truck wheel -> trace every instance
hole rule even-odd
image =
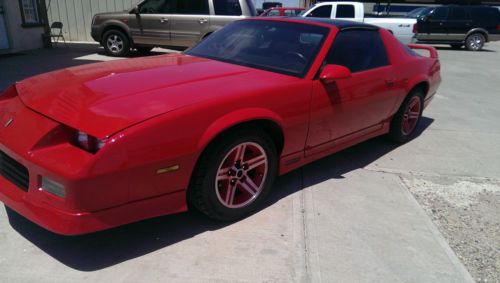
[[[479,33],[473,33],[466,38],[465,45],[468,50],[473,51],[480,51],[483,47],[485,43],[486,40],[483,34]]]
[[[102,44],[107,55],[117,57],[123,57],[128,55],[130,51],[130,42],[127,35],[120,31],[112,29],[108,31],[104,34]]]

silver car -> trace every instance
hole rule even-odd
[[[160,46],[165,47],[189,47],[230,22],[243,18],[257,16],[252,0],[146,0],[141,2],[129,11],[121,12],[96,14],[92,21],[91,35],[96,41],[100,42],[109,56],[126,56],[133,47],[142,53],[147,53],[154,47]]]

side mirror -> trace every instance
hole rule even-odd
[[[319,77],[322,82],[326,84],[329,84],[335,82],[335,80],[343,79],[351,77],[351,73],[349,69],[346,67],[339,65],[338,65],[329,64],[324,66],[322,71],[321,72]]]
[[[136,6],[132,8],[129,13],[132,14],[140,15],[139,14],[139,8],[140,7]]]

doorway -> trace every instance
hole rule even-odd
[[[3,1],[1,0],[0,1],[0,50],[7,49],[9,48],[9,41],[7,32],[6,28],[5,17],[5,9],[3,5]]]

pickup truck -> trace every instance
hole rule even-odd
[[[367,23],[381,27],[390,31],[398,39],[403,43],[406,44],[413,42],[415,37],[417,20],[410,18],[396,18],[392,17],[388,18],[380,17],[366,17],[365,15],[363,3],[357,2],[352,2],[321,2],[312,6],[302,14],[302,17],[312,17],[336,19],[348,20]]]

